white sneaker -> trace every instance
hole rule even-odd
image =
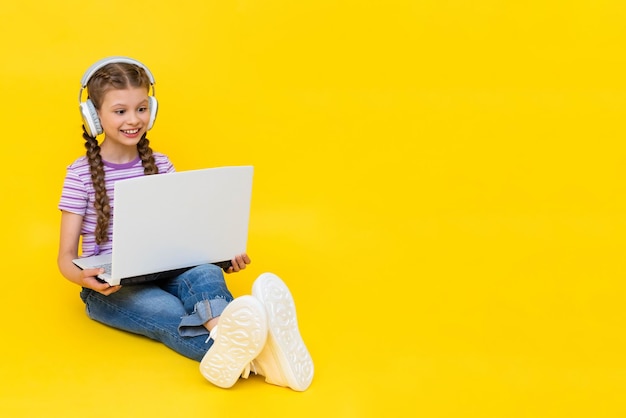
[[[313,377],[314,369],[312,359],[300,335],[297,322],[294,300],[289,290],[283,281],[272,273],[264,273],[257,278],[252,287],[252,295],[260,300],[264,306],[267,314],[268,328],[268,338],[264,348],[251,364],[251,369],[256,373],[266,377],[266,382],[280,386],[288,387],[297,391],[305,391],[310,385]]]
[[[258,299],[248,295],[237,298],[227,305],[221,315],[217,326],[212,329],[209,338],[214,339],[213,344],[204,356],[200,364],[200,372],[209,381],[219,387],[226,388],[233,386],[253,359],[257,357],[266,343],[268,333],[266,312]]]

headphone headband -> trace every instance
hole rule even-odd
[[[120,56],[112,56],[100,60],[95,63],[90,67],[87,70],[84,74],[81,80],[81,86],[85,88],[89,80],[93,75],[98,70],[106,65],[113,63],[124,63],[133,64],[138,66],[144,70],[149,78],[151,84],[154,84],[154,78],[151,72],[145,65],[138,61],[134,59],[128,57]]]
[[[112,63],[125,63],[137,65],[144,70],[149,79],[152,89],[152,95],[154,95],[154,86],[155,80],[150,70],[142,63],[134,59],[123,56],[112,56],[110,57],[104,58],[96,62],[86,70],[81,79],[81,88],[79,92],[79,103],[82,103],[82,94],[92,76],[100,69],[105,66]]]

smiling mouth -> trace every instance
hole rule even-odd
[[[139,129],[133,129],[131,130],[122,130],[122,132],[129,135],[133,135],[139,132]]]

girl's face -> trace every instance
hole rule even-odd
[[[110,145],[116,144],[125,147],[135,147],[147,129],[150,117],[148,91],[144,88],[129,88],[125,89],[111,90],[106,93],[98,113],[105,136]]]

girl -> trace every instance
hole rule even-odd
[[[146,136],[156,117],[157,103],[154,93],[154,78],[148,69],[138,61],[124,57],[110,57],[97,62],[84,74],[79,98],[82,117],[86,155],[73,162],[67,169],[59,206],[62,215],[58,262],[59,269],[64,277],[82,288],[80,295],[90,318],[110,326],[157,340],[179,353],[200,362],[200,371],[207,380],[220,387],[229,388],[241,377],[247,378],[251,371],[265,376],[267,382],[301,391],[309,388],[313,375],[313,363],[299,332],[293,299],[285,283],[271,273],[262,274],[253,284],[252,294],[234,299],[226,285],[222,269],[212,264],[197,266],[176,277],[134,286],[110,286],[95,278],[103,271],[96,269],[79,270],[71,261],[78,257],[78,248],[82,238],[81,257],[111,252],[114,202],[113,187],[115,181],[139,176],[173,172],[174,168],[167,156],[153,151]],[[241,271],[251,262],[246,253],[233,258],[226,274]],[[87,88],[88,98],[82,103],[82,90]],[[97,136],[101,134],[105,135],[99,144]]]

